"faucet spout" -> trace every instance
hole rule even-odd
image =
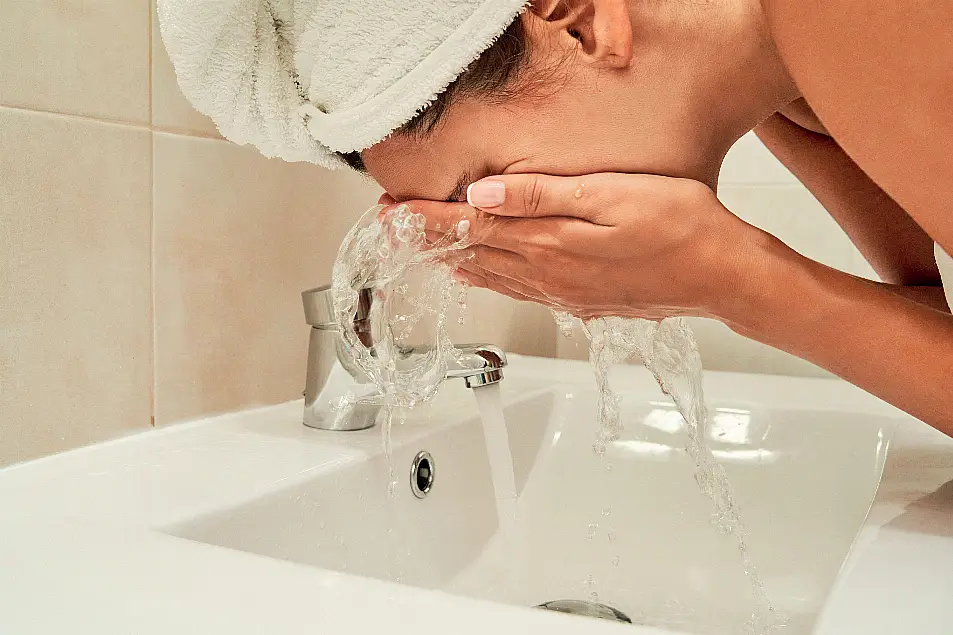
[[[503,350],[496,346],[488,344],[457,345],[458,357],[455,363],[447,372],[447,378],[464,378],[467,388],[477,388],[497,383],[503,380],[502,370],[507,364],[507,359]]]
[[[327,405],[318,403],[318,397],[326,386],[336,361],[351,376],[356,384],[370,384],[370,379],[354,365],[344,349],[345,343],[335,321],[330,299],[330,286],[326,286],[302,292],[306,321],[311,327],[305,396],[304,424],[309,427],[325,430],[359,430],[373,427],[381,406],[369,404],[358,404],[346,418],[330,412]],[[508,363],[503,349],[489,344],[465,344],[455,346],[457,353],[456,358],[446,373],[445,379],[463,378],[468,388],[474,389],[498,383],[503,379],[503,369]],[[373,347],[368,319],[373,298],[372,289],[361,289],[353,328],[367,347]],[[410,347],[400,353],[404,360],[426,353],[426,349]]]

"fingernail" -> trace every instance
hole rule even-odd
[[[488,208],[497,207],[501,205],[505,202],[506,190],[504,182],[497,180],[482,180],[470,185],[467,190],[467,203],[473,207],[480,208]]]
[[[454,270],[452,274],[453,279],[457,282],[463,284],[470,284],[470,281],[466,274],[465,274],[459,270]]]

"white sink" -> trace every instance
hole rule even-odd
[[[396,434],[392,461],[399,479],[393,496],[388,495],[388,461],[380,451],[379,431],[311,433],[311,439],[366,452],[366,458],[342,462],[333,469],[289,479],[255,497],[162,528],[174,536],[313,566],[519,606],[564,599],[596,600],[622,611],[636,623],[701,634],[741,633],[755,606],[735,539],[718,531],[710,519],[711,507],[696,486],[680,417],[641,369],[624,369],[615,379],[623,391],[624,435],[601,457],[594,454],[596,391],[585,381],[563,384],[517,381],[509,383],[505,410],[519,500],[515,522],[499,522],[480,419],[473,414],[472,397],[455,386],[430,411],[417,415]],[[810,634],[875,497],[895,418],[826,407],[820,399],[805,407],[797,398],[773,400],[766,394],[742,399],[714,390],[710,400],[714,421],[709,445],[728,473],[748,530],[748,546],[770,599],[787,622],[786,635]],[[434,457],[434,489],[420,500],[411,491],[409,472],[414,456],[424,449]],[[282,436],[285,430],[251,425],[256,434]]]
[[[447,384],[434,404],[413,414],[394,432],[395,495],[387,496],[388,468],[377,429],[356,433],[317,432],[301,425],[302,403],[295,402],[178,425],[0,470],[0,634],[50,635],[68,632],[151,635],[194,632],[236,635],[296,632],[483,635],[496,632],[559,635],[630,633],[740,634],[753,605],[735,542],[711,526],[709,502],[697,492],[677,418],[648,373],[639,367],[617,369],[613,383],[624,390],[625,435],[601,458],[593,455],[595,386],[588,364],[512,356],[502,386],[519,499],[516,516],[498,517],[488,457],[473,394],[457,382]],[[727,470],[747,524],[750,552],[772,601],[790,621],[784,635],[948,635],[953,621],[953,441],[841,381],[708,373],[705,385],[716,423],[709,443]],[[554,600],[589,600],[591,595],[649,627],[633,627],[530,608]],[[409,482],[410,463],[420,450],[430,451],[437,465],[433,489],[424,500],[414,497]],[[878,491],[888,440],[891,447]]]

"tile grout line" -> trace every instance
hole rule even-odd
[[[53,110],[37,108],[32,108],[0,103],[0,111],[7,110],[23,113],[46,115],[53,117],[83,121],[83,122],[117,126],[156,133],[199,139],[228,142],[227,140],[214,134],[162,126],[158,126],[115,119],[71,113],[65,113]]]
[[[148,116],[150,128],[154,126],[154,63],[154,48],[156,43],[153,38],[154,30],[155,26],[154,22],[155,18],[155,3],[150,1],[148,11],[149,18],[148,23],[148,32],[147,41],[149,42],[148,51],[148,66],[147,70],[148,78]]]
[[[156,192],[155,184],[156,144],[154,109],[154,49],[155,45],[154,36],[155,5],[151,0],[148,4],[149,19],[148,24],[148,103],[150,138],[149,150],[150,158],[149,178],[150,196],[150,310],[151,341],[152,347],[151,353],[150,420],[151,427],[156,427],[157,379],[156,364],[158,347],[156,311]]]
[[[150,318],[152,347],[150,405],[150,420],[152,427],[156,426],[157,384],[157,363],[158,345],[156,287],[156,256],[157,252],[156,245],[156,189],[155,185],[156,147],[156,139],[153,132],[150,136],[150,294],[151,314]]]

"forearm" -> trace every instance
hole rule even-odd
[[[942,286],[906,286],[883,284],[881,286],[893,293],[927,306],[933,309],[947,313],[951,313],[951,307],[948,306],[944,290]]]
[[[764,260],[761,279],[751,290],[744,303],[749,309],[725,320],[736,331],[812,362],[921,419],[948,435],[953,436],[953,316],[894,293],[883,285],[851,276],[804,258],[778,244]]]

